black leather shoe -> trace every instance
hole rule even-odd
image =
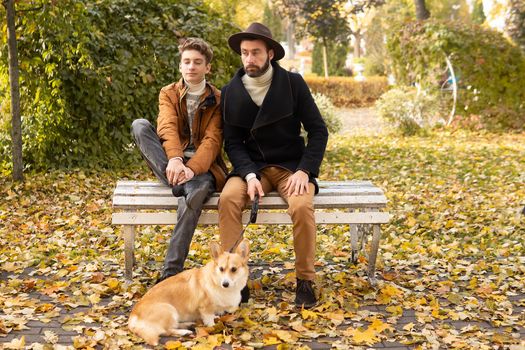
[[[246,285],[241,291],[241,303],[247,303],[249,301],[250,295],[250,291],[248,286]]]
[[[303,307],[307,309],[311,308],[316,305],[317,301],[314,290],[313,286],[313,282],[308,280],[297,279],[296,296],[295,301],[295,305],[299,307]]]

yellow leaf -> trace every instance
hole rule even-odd
[[[323,315],[325,316],[331,320],[335,325],[337,325],[341,324],[344,320],[345,318],[344,313],[342,313],[330,312]]]
[[[391,315],[398,316],[402,316],[403,312],[403,308],[399,305],[393,306],[395,305],[391,305],[391,306],[386,307],[386,311],[387,311],[393,314]]]
[[[243,332],[239,337],[241,340],[246,342],[252,339],[252,335],[251,334],[247,332]]]
[[[170,350],[175,350],[182,347],[182,343],[179,341],[167,341],[164,346],[165,346],[165,349]]]
[[[3,344],[3,346],[7,349],[24,349],[25,347],[25,336],[23,336],[19,339],[14,339],[8,343]]]
[[[271,336],[266,337],[266,335],[263,341],[263,343],[265,346],[272,345],[276,345],[281,343],[282,342],[275,337]]]
[[[417,223],[416,219],[413,217],[409,217],[406,222],[407,226],[410,228],[416,225]]]
[[[253,326],[257,326],[258,324],[258,323],[253,321],[247,316],[245,316],[244,319],[244,323],[248,325],[249,327]]]
[[[369,345],[379,342],[379,339],[373,329],[368,328],[366,331],[362,331],[358,329],[354,329],[350,328],[344,332],[345,335],[350,336],[351,336],[354,342],[358,344],[362,344],[365,343]]]
[[[309,319],[316,320],[318,316],[317,314],[318,313],[308,310],[305,309],[301,311],[301,315],[303,319]]]
[[[391,326],[385,323],[378,319],[374,318],[368,329],[373,331],[377,333],[380,333],[387,329],[391,329]]]
[[[415,325],[415,324],[411,322],[411,323],[406,324],[403,328],[403,330],[411,332],[413,329]]]
[[[118,279],[114,278],[111,278],[107,280],[107,284],[109,288],[113,290],[117,290],[118,289],[120,285],[120,281]]]
[[[217,346],[221,345],[223,341],[223,335],[221,334],[214,334],[216,335],[211,335],[207,337],[207,341],[209,345],[210,345],[214,348]]]
[[[88,300],[89,300],[91,304],[95,305],[99,303],[101,299],[99,294],[92,294],[88,296]]]
[[[386,295],[394,297],[395,296],[402,296],[403,294],[403,292],[401,290],[394,286],[390,284],[388,284],[383,288],[381,289],[381,293]]]
[[[279,247],[273,247],[269,249],[268,249],[263,252],[263,254],[271,254],[271,253],[275,254],[279,254],[281,251]]]
[[[297,338],[292,332],[290,332],[283,330],[275,330],[271,332],[278,337],[281,340],[288,343],[294,342],[298,339]]]

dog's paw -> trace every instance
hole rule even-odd
[[[184,336],[193,334],[194,333],[190,330],[186,329],[173,329],[169,332],[171,336]]]
[[[206,315],[202,317],[203,324],[207,327],[213,327],[215,324],[215,320],[214,322],[215,316],[216,315]]]
[[[232,307],[231,307],[227,309],[226,310],[227,313],[234,313],[237,309],[238,311],[238,306],[234,306]]]

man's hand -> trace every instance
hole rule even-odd
[[[305,193],[309,193],[309,177],[307,173],[301,170],[299,170],[289,177],[286,185],[284,189],[287,193],[288,197],[292,195],[302,195]]]
[[[188,167],[186,167],[180,158],[171,158],[168,163],[166,170],[166,175],[169,183],[173,186],[182,184],[188,181],[194,177],[194,172]]]
[[[194,177],[194,173],[192,169],[188,167],[184,166],[184,169],[179,176],[179,179],[178,184],[182,184],[187,182],[193,178]]]
[[[260,195],[259,196],[259,197],[263,197],[265,195],[262,189],[262,186],[259,180],[255,177],[254,177],[247,182],[247,193],[252,201],[254,200],[256,194]]]

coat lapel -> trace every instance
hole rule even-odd
[[[243,83],[241,78],[245,74],[243,68],[239,69],[235,76],[230,82],[225,92],[224,101],[225,101],[223,113],[226,122],[235,126],[252,129],[256,129],[275,122],[283,118],[288,117],[293,114],[293,98],[291,86],[287,72],[277,64],[273,63],[274,73],[270,88],[260,108],[252,100]]]
[[[240,68],[223,93],[225,94],[224,99],[223,113],[225,121],[228,123],[236,126],[250,129],[255,121],[259,108],[253,101],[245,88],[241,79],[242,75],[244,75],[244,70]]]
[[[276,122],[281,119],[291,116],[293,113],[293,98],[291,86],[288,74],[285,70],[278,65],[272,62],[274,70],[274,74],[272,78],[272,82],[267,94],[264,99],[252,129],[256,129],[269,124]]]

